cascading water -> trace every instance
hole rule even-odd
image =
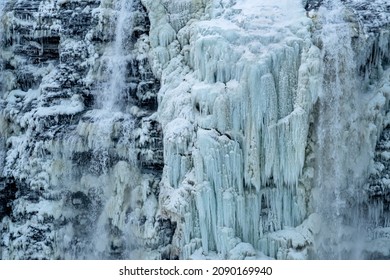
[[[322,49],[323,71],[322,75],[323,79],[319,95],[318,114],[318,123],[316,129],[317,144],[316,159],[316,173],[315,182],[316,188],[314,197],[317,210],[321,215],[323,224],[316,243],[318,258],[323,259],[334,259],[359,258],[360,243],[359,224],[361,224],[361,217],[356,207],[360,199],[361,194],[359,190],[367,173],[369,161],[369,154],[367,148],[367,140],[359,130],[364,124],[361,119],[362,105],[360,101],[362,97],[351,40],[350,26],[345,20],[346,13],[343,4],[337,0],[326,1],[319,11],[321,28],[320,41]]]
[[[127,82],[128,68],[131,58],[132,43],[131,39],[133,32],[133,1],[123,0],[117,0],[114,4],[114,12],[116,15],[113,43],[107,48],[103,57],[104,65],[103,76],[109,78],[104,80],[101,87],[96,91],[97,101],[97,109],[91,111],[91,118],[97,127],[95,129],[96,134],[92,144],[95,164],[94,166],[100,166],[104,173],[109,172],[111,157],[113,137],[114,130],[120,130],[119,143],[127,149],[126,157],[123,159],[131,165],[136,171],[134,136],[133,134],[135,121],[131,114],[124,112],[128,106],[132,106],[131,102],[125,101],[128,97],[129,87],[129,83]],[[93,241],[95,249],[92,257],[105,258],[110,258],[116,254],[112,248],[122,251],[122,258],[126,247],[131,247],[131,238],[122,236],[126,221],[126,208],[121,207],[129,204],[127,191],[125,186],[120,182],[109,180],[106,182],[107,188],[107,200],[103,202],[103,210],[97,221],[96,229],[93,234]],[[112,195],[119,196],[113,198]],[[122,201],[122,205],[118,200]]]
[[[105,72],[109,78],[105,85],[104,85],[100,96],[101,108],[110,111],[115,111],[120,110],[122,97],[126,92],[126,79],[127,67],[129,63],[129,51],[132,45],[131,38],[133,31],[133,1],[119,0],[115,4],[115,10],[117,11],[117,15],[114,41],[111,47],[110,46],[106,53],[107,57],[106,66],[107,68]]]
[[[134,127],[134,121],[130,114],[123,112],[128,108],[125,106],[131,107],[131,103],[125,101],[128,95],[130,85],[126,81],[131,57],[130,54],[132,45],[131,38],[133,31],[133,1],[117,0],[114,4],[116,18],[112,44],[107,47],[102,59],[103,63],[103,69],[102,73],[103,79],[102,85],[95,91],[97,108],[90,113],[92,119],[94,119],[98,126],[96,138],[93,145],[96,150],[95,154],[99,156],[98,161],[103,162],[103,167],[109,156],[109,151],[105,147],[110,141],[115,124],[119,119],[125,133],[131,132]],[[129,158],[134,156],[129,148]],[[127,140],[131,140],[131,135],[127,135]]]

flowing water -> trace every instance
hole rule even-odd
[[[108,174],[110,163],[112,150],[113,136],[116,130],[120,130],[118,143],[128,150],[126,158],[124,160],[135,166],[134,138],[132,134],[134,130],[134,120],[132,116],[124,112],[124,105],[129,88],[126,82],[128,72],[127,68],[130,64],[132,44],[131,40],[133,29],[133,1],[125,0],[116,0],[114,6],[116,17],[116,26],[114,30],[114,40],[111,45],[107,47],[105,55],[105,70],[103,74],[108,77],[97,93],[98,98],[98,108],[92,112],[91,118],[94,119],[97,127],[93,146],[94,154],[95,166],[101,166],[104,174]],[[93,258],[105,258],[118,257],[112,248],[116,248],[120,251],[131,245],[125,243],[130,241],[122,236],[121,230],[125,227],[125,222],[126,210],[114,204],[121,204],[120,199],[125,206],[129,203],[126,198],[125,192],[129,191],[121,184],[117,184],[115,178],[106,180],[106,196],[107,200],[103,202],[103,210],[97,221],[96,229],[92,236],[95,249]]]
[[[132,45],[131,38],[133,30],[133,0],[118,0],[115,4],[115,9],[117,13],[115,33],[115,39],[111,47],[109,47],[107,57],[108,55],[106,74],[110,77],[102,89],[100,97],[100,105],[102,109],[110,111],[115,111],[120,109],[120,104],[124,94],[126,94],[126,74],[130,56],[129,51]]]
[[[369,154],[364,148],[366,139],[359,132],[363,124],[359,114],[362,110],[360,86],[355,66],[354,51],[351,45],[351,38],[350,27],[344,18],[345,10],[340,0],[326,1],[319,11],[322,28],[320,37],[322,46],[323,72],[322,88],[319,97],[318,124],[316,130],[317,141],[316,162],[316,191],[315,196],[317,211],[321,214],[323,223],[321,232],[316,242],[319,259],[335,259],[358,258],[361,240],[359,240],[359,225],[361,218],[356,206],[360,199],[359,187],[361,186],[363,176],[367,171],[369,160]]]

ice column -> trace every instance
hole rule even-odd
[[[257,250],[266,252],[267,234],[299,225],[305,217],[305,205],[297,203],[305,195],[298,187],[298,180],[304,164],[309,112],[311,105],[310,101],[300,102],[310,96],[309,90],[302,90],[303,72],[300,68],[303,55],[307,50],[303,40],[297,38],[274,50],[264,53],[261,58],[244,56],[231,48],[231,44],[223,37],[200,36],[193,45],[194,62],[200,82],[193,86],[191,94],[197,120],[200,127],[197,131],[195,147],[193,154],[195,170],[196,196],[195,200],[198,213],[199,226],[203,253],[208,254],[212,251],[216,251],[226,258],[232,257],[229,252],[241,242],[250,244]],[[207,34],[200,26],[200,32]]]

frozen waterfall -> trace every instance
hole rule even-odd
[[[390,259],[390,117],[388,105],[390,97],[390,5],[382,0],[282,0],[278,1],[144,0],[86,0],[78,1],[9,0],[0,2],[1,72],[0,89],[0,259],[362,259]]]

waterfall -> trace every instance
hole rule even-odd
[[[115,128],[115,124],[119,122],[126,128],[123,131],[130,134],[122,138],[130,141],[127,144],[131,145],[131,133],[134,128],[134,120],[132,116],[126,112],[128,107],[132,105],[129,97],[130,85],[127,77],[129,72],[128,68],[131,64],[131,51],[133,44],[131,40],[133,32],[133,1],[119,0],[115,0],[114,3],[115,28],[113,30],[113,42],[107,46],[102,58],[103,62],[102,83],[97,89],[95,93],[97,101],[97,109],[90,112],[91,119],[95,120],[98,126],[96,138],[94,142],[95,153],[100,155],[99,161],[103,161],[103,166],[105,166],[104,162],[108,160],[108,150],[106,146],[111,142],[110,138]],[[129,157],[134,157],[130,150]]]
[[[115,127],[120,126],[122,131],[122,138],[123,144],[128,146],[128,156],[125,160],[136,170],[134,138],[132,134],[134,130],[134,120],[131,114],[127,114],[123,105],[125,99],[125,95],[130,91],[126,82],[128,72],[127,68],[130,63],[132,42],[131,38],[133,31],[133,1],[123,0],[116,0],[114,5],[116,16],[116,23],[114,40],[111,46],[108,46],[105,54],[106,58],[106,69],[103,75],[107,75],[108,79],[102,86],[98,93],[98,105],[101,111],[94,115],[99,118],[97,124],[103,141],[97,145],[97,149],[96,154],[100,155],[99,160],[103,161],[103,166],[107,166],[110,159],[110,148],[104,148],[106,143],[113,142],[110,138]],[[96,248],[95,254],[100,258],[110,258],[116,255],[118,249],[123,255],[123,251],[132,246],[131,244],[132,240],[123,235],[130,233],[122,231],[126,228],[127,210],[123,205],[129,205],[127,190],[123,183],[119,182],[114,177],[114,181],[107,182],[107,187],[112,190],[113,197],[108,196],[104,203],[103,210],[97,222],[96,230],[93,237]],[[112,233],[115,228],[120,233]],[[119,170],[117,176],[123,176]],[[132,104],[125,104],[128,106]]]
[[[115,9],[117,13],[115,33],[115,38],[113,44],[109,48],[107,52],[107,66],[106,74],[109,78],[108,80],[101,90],[100,100],[101,104],[100,105],[102,109],[110,111],[116,111],[120,109],[121,101],[123,99],[122,95],[126,93],[126,74],[130,56],[129,51],[132,44],[131,39],[133,31],[133,0],[117,0],[115,4]]]
[[[317,242],[317,251],[320,259],[335,259],[356,258],[359,245],[358,235],[359,215],[356,209],[360,194],[360,190],[363,180],[363,176],[367,174],[369,155],[365,142],[365,137],[360,131],[363,125],[362,117],[363,107],[360,100],[362,99],[361,84],[358,79],[354,51],[351,44],[350,26],[345,20],[345,8],[339,0],[328,1],[319,9],[320,21],[322,27],[320,37],[322,50],[323,70],[322,74],[323,80],[319,95],[319,102],[318,121],[316,129],[317,145],[316,157],[315,198],[317,210],[322,216],[323,226]]]

